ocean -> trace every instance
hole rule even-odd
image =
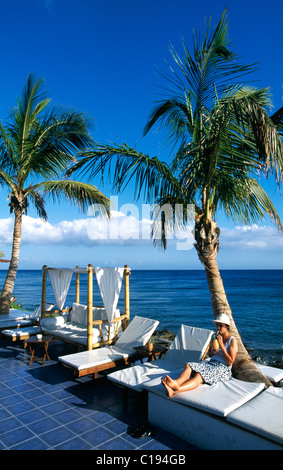
[[[254,357],[259,358],[266,363],[283,366],[283,270],[222,270],[221,274],[229,303],[238,329],[244,343]],[[214,329],[210,295],[204,270],[132,270],[130,277],[130,308],[131,318],[136,315],[153,318],[160,321],[159,330],[168,329],[175,334],[182,323],[193,326]],[[41,290],[42,274],[41,270],[18,270],[14,291],[18,303],[25,309],[32,310],[41,303]],[[87,295],[87,280],[86,275],[81,275],[81,290],[80,303],[86,303]],[[70,306],[75,299],[75,274],[72,281],[65,305]],[[102,305],[98,285],[94,281],[94,304]],[[47,285],[47,301],[52,302],[54,298],[49,278]],[[6,270],[0,270],[0,290],[3,285],[6,274]],[[124,292],[122,287],[118,308],[123,311]]]

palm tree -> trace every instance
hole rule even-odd
[[[283,108],[271,116],[266,112],[270,105],[270,97],[267,89],[256,89],[238,82],[242,76],[253,71],[255,66],[241,66],[230,48],[226,10],[212,33],[209,24],[203,37],[199,35],[194,36],[193,56],[184,44],[183,58],[171,47],[176,71],[171,66],[169,74],[163,74],[170,86],[165,99],[158,102],[151,112],[144,133],[148,133],[158,122],[165,129],[167,138],[175,153],[170,165],[155,158],[145,155],[126,145],[97,145],[72,169],[88,172],[91,177],[115,162],[114,183],[118,189],[122,189],[135,177],[138,198],[144,188],[147,199],[159,203],[159,208],[155,214],[153,226],[153,238],[162,221],[162,238],[154,241],[166,247],[166,240],[169,230],[186,226],[187,220],[186,208],[189,203],[195,206],[195,247],[206,272],[214,316],[225,312],[230,317],[232,334],[237,336],[239,343],[239,351],[233,372],[239,379],[255,381],[265,380],[255,367],[242,342],[234,321],[224,288],[217,262],[220,232],[216,222],[216,216],[221,210],[234,221],[246,224],[261,220],[267,213],[281,231],[282,225],[276,210],[267,194],[258,182],[258,175],[273,175],[280,184],[282,165],[282,143],[281,139]],[[173,218],[164,217],[164,204],[171,204]],[[184,209],[181,214],[176,210],[181,204]]]
[[[19,256],[21,239],[22,217],[27,211],[28,205],[32,202],[40,218],[47,219],[47,214],[45,208],[45,196],[51,196],[55,200],[61,197],[74,203],[84,212],[90,204],[98,203],[105,213],[109,215],[109,200],[95,187],[89,184],[59,178],[75,160],[74,153],[86,149],[91,143],[87,121],[83,115],[63,108],[49,107],[50,100],[41,91],[43,79],[36,80],[29,74],[26,85],[16,107],[11,109],[9,123],[4,126],[0,122],[0,184],[9,189],[9,200],[10,212],[14,214],[14,229],[11,259],[5,282],[2,291],[0,302],[0,314],[8,313],[19,261]]]

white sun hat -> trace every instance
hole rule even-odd
[[[215,320],[212,320],[213,323],[223,323],[229,326],[230,326],[230,320],[228,316],[229,315],[223,314],[219,314]]]

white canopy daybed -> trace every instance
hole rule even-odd
[[[65,341],[77,344],[91,350],[98,347],[115,343],[120,332],[125,330],[129,323],[130,318],[129,299],[129,282],[130,268],[126,265],[122,268],[108,268],[94,267],[90,264],[85,268],[51,268],[43,265],[42,276],[42,290],[41,319],[40,323],[42,332]],[[52,288],[58,309],[51,313],[57,313],[60,315],[54,317],[45,310],[46,296],[47,272],[49,276]],[[64,308],[65,302],[69,289],[73,274],[76,274],[76,292],[75,301],[71,308]],[[80,274],[87,273],[87,305],[80,304]],[[93,305],[93,274],[95,274],[99,288],[103,303],[103,307],[98,307]],[[124,298],[125,312],[121,314],[117,307],[123,279],[124,277]]]

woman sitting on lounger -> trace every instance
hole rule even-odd
[[[169,398],[175,395],[173,394],[191,390],[204,383],[207,384],[212,385],[220,381],[227,381],[231,376],[231,372],[232,366],[236,358],[238,347],[236,338],[230,335],[229,331],[230,323],[229,317],[225,314],[221,314],[213,321],[216,325],[217,329],[217,340],[219,344],[219,349],[215,350],[210,347],[209,354],[210,358],[204,361],[187,363],[181,375],[175,380],[171,379],[167,374],[161,381],[167,391]]]

